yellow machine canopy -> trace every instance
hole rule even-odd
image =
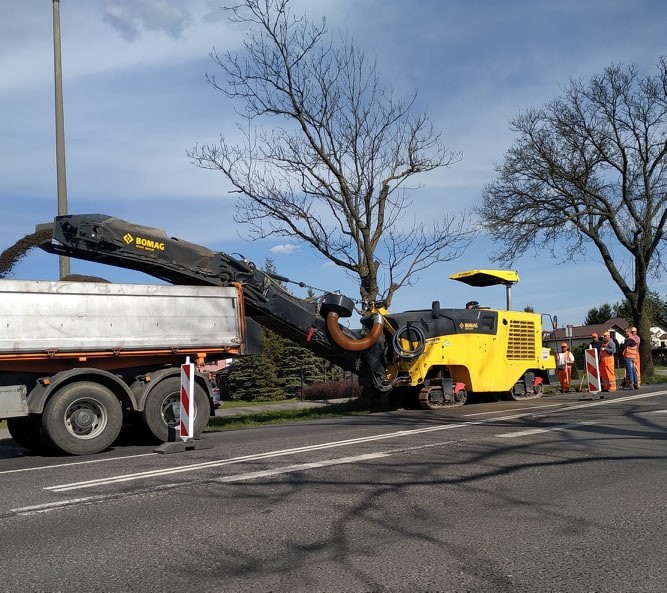
[[[480,287],[492,286],[500,284],[509,285],[514,284],[519,282],[519,276],[516,271],[508,270],[470,270],[451,274],[449,278],[463,282],[471,286]]]
[[[506,285],[506,308],[510,310],[511,304],[511,285],[519,282],[519,276],[516,271],[508,270],[470,270],[452,274],[448,278],[456,280],[475,287],[483,287],[499,285]]]

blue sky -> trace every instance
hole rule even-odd
[[[261,266],[269,256],[281,274],[324,290],[339,290],[356,299],[359,293],[351,281],[302,244],[274,241],[248,242],[246,229],[232,222],[234,199],[222,174],[195,168],[185,153],[197,143],[215,142],[220,132],[232,130],[235,119],[232,104],[204,82],[206,73],[217,73],[209,52],[237,48],[244,32],[228,23],[220,10],[221,0],[60,0],[66,144],[68,203],[70,213],[99,212],[165,230],[168,234],[215,249],[243,255]],[[464,155],[456,165],[419,178],[423,187],[412,195],[416,215],[428,220],[434,211],[458,212],[475,204],[514,139],[507,124],[514,115],[558,97],[571,78],[588,78],[613,63],[636,63],[643,74],[654,74],[658,58],[666,53],[667,6],[663,0],[503,0],[293,0],[294,9],[314,17],[326,16],[330,29],[351,34],[368,57],[376,59],[383,82],[405,96],[417,90],[419,108],[427,112],[449,148]],[[57,212],[53,69],[52,2],[48,0],[3,0],[0,4],[0,186],[3,215],[0,221],[0,252],[34,229],[36,223],[50,221]],[[560,265],[549,253],[529,254],[514,264],[522,280],[513,289],[513,306],[558,315],[561,323],[581,324],[590,308],[622,299],[595,254],[575,264]],[[492,307],[504,307],[503,288],[474,289],[447,279],[448,274],[467,269],[499,267],[489,260],[490,242],[481,236],[458,261],[440,264],[421,274],[415,285],[401,289],[394,298],[393,311],[430,307],[431,300],[440,300],[443,306],[460,306],[470,298]],[[16,267],[10,277],[22,279],[57,279],[57,257],[33,251]],[[100,275],[114,281],[143,282],[152,280],[142,275],[72,260],[72,272]],[[664,295],[667,289],[664,279],[651,287]]]

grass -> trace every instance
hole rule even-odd
[[[361,405],[356,399],[348,402],[300,409],[278,410],[268,410],[246,414],[240,413],[239,415],[211,417],[204,432],[215,432],[225,430],[232,430],[245,427],[272,424],[278,424],[317,419],[336,417],[347,415],[359,415],[368,413],[372,411],[366,406]],[[265,405],[270,402],[256,402],[258,406]],[[224,407],[228,407],[226,401]]]
[[[270,401],[255,401],[233,400],[225,400],[222,406],[226,409],[243,407],[244,408],[249,407],[270,405],[271,404],[278,404],[295,402],[302,401],[291,397],[291,399],[280,400]]]

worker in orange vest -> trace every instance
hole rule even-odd
[[[637,385],[641,387],[641,366],[639,349],[640,347],[641,339],[637,333],[637,328],[633,326],[631,329],[631,336],[636,343],[637,347],[637,355],[635,361],[635,370],[637,378]]]
[[[561,351],[555,354],[557,370],[557,373],[562,393],[566,393],[570,391],[570,384],[572,372],[572,368],[575,361],[574,356],[569,350],[568,344],[564,342],[561,345]]]
[[[602,392],[616,391],[615,362],[615,358],[616,348],[615,343],[611,339],[610,333],[607,331],[602,333],[602,345],[599,352],[600,358],[600,373],[602,385]]]
[[[638,348],[636,342],[632,337],[631,328],[629,327],[625,329],[625,340],[621,346],[621,351],[626,370],[625,379],[625,389],[638,389],[639,387],[637,380],[636,367],[636,361],[638,354]]]

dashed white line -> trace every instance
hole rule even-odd
[[[312,445],[237,457],[200,463],[177,467],[173,467],[122,475],[79,482],[49,486],[43,489],[55,492],[63,492],[103,485],[125,482],[159,476],[164,476],[216,467],[279,457],[293,454],[334,448],[375,441],[402,437],[427,432],[439,431],[461,427],[474,423],[463,423],[397,432],[325,443],[317,445]]]
[[[455,441],[439,442],[406,447],[385,452],[380,452],[300,464],[294,464],[286,467],[222,477],[209,480],[213,482],[229,483],[254,479],[282,474],[350,463],[354,463],[387,457],[400,453],[437,447],[449,444]],[[82,504],[92,504],[120,498],[127,494],[112,493],[89,496],[11,509],[10,513],[18,515],[27,515],[44,513],[70,506]],[[146,490],[151,492],[163,491],[183,486],[183,483],[169,483],[157,485]]]
[[[510,412],[519,410],[542,409],[561,406],[563,404],[546,404],[544,405],[532,406],[530,407],[514,408],[503,410],[503,412]],[[497,414],[498,410],[493,411],[479,412],[478,413],[466,414],[465,417],[473,417],[486,415]]]
[[[104,463],[112,461],[122,460],[157,455],[157,453],[145,453],[134,455],[112,457],[108,458],[79,461],[43,466],[34,467],[0,471],[0,475],[35,471],[42,470],[48,470],[65,467],[71,467],[81,465]]]
[[[588,422],[565,424],[549,427],[532,429],[521,431],[499,434],[494,436],[502,438],[515,438],[550,432],[557,431],[563,431],[568,429],[597,424],[597,421],[590,421]]]
[[[465,422],[405,430],[382,434],[287,449],[187,465],[114,476],[79,482],[49,486],[44,489],[53,492],[63,492],[88,488],[110,484],[127,482],[160,476],[168,476],[181,473],[257,460],[274,458],[299,453],[330,449],[377,441],[407,437],[426,433],[457,429],[463,427],[486,424],[516,419],[527,416],[544,416],[551,413],[610,404],[614,402],[646,398],[666,394],[667,390],[644,394],[640,394],[619,398],[593,401],[554,410],[548,410],[543,414],[537,414],[530,412],[469,421]]]
[[[279,475],[289,473],[344,464],[355,463],[387,457],[392,453],[374,453],[320,461],[300,464],[296,464],[284,467],[235,475],[226,476],[214,479],[215,482],[229,483]]]

